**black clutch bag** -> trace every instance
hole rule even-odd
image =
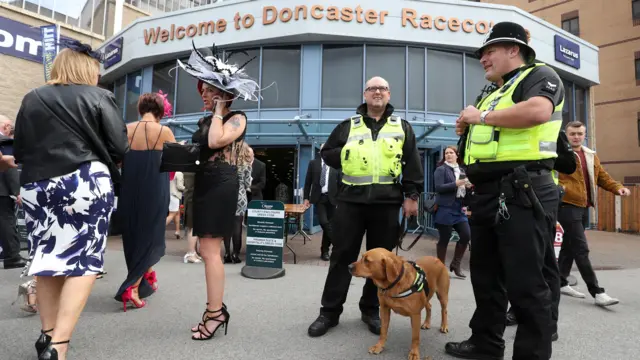
[[[161,162],[160,168],[160,172],[173,172],[177,171],[185,173],[196,173],[200,167],[200,148],[199,144],[190,144],[168,143],[165,142],[163,146]]]

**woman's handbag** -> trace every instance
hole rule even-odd
[[[424,211],[428,213],[434,214],[436,211],[438,207],[436,203],[436,194],[434,193],[427,193],[424,200],[423,207]]]
[[[171,143],[165,142],[163,146],[161,162],[160,168],[160,172],[173,172],[177,171],[185,173],[196,173],[200,167],[200,148],[199,144],[189,144]]]

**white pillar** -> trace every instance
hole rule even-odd
[[[113,33],[115,34],[121,30],[122,28],[123,16],[124,0],[115,0],[115,6],[114,25],[114,29]]]

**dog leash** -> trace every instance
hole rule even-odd
[[[396,256],[398,253],[398,249],[402,249],[404,251],[408,251],[412,249],[422,236],[423,235],[423,231],[420,232],[420,233],[410,245],[406,249],[402,247],[402,246],[404,239],[408,232],[407,224],[407,220],[406,216],[403,215],[399,231],[398,243],[396,249]],[[409,218],[415,218],[415,216],[413,216]]]

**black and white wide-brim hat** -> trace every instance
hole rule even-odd
[[[480,59],[484,50],[488,46],[499,43],[511,43],[519,45],[524,53],[527,63],[531,63],[535,60],[536,56],[535,50],[529,45],[530,37],[529,33],[519,24],[511,22],[501,22],[496,24],[491,28],[482,45],[474,54]]]
[[[191,54],[186,64],[178,60],[178,64],[185,72],[198,79],[198,89],[201,94],[202,90],[202,84],[206,83],[230,94],[234,95],[234,99],[239,98],[250,101],[258,101],[260,88],[258,83],[247,75],[244,68],[253,58],[239,66],[235,65],[230,65],[228,62],[231,57],[232,53],[229,53],[224,59],[221,55],[216,56],[215,45],[210,55],[206,49],[205,53],[198,51],[192,41],[193,49]]]

